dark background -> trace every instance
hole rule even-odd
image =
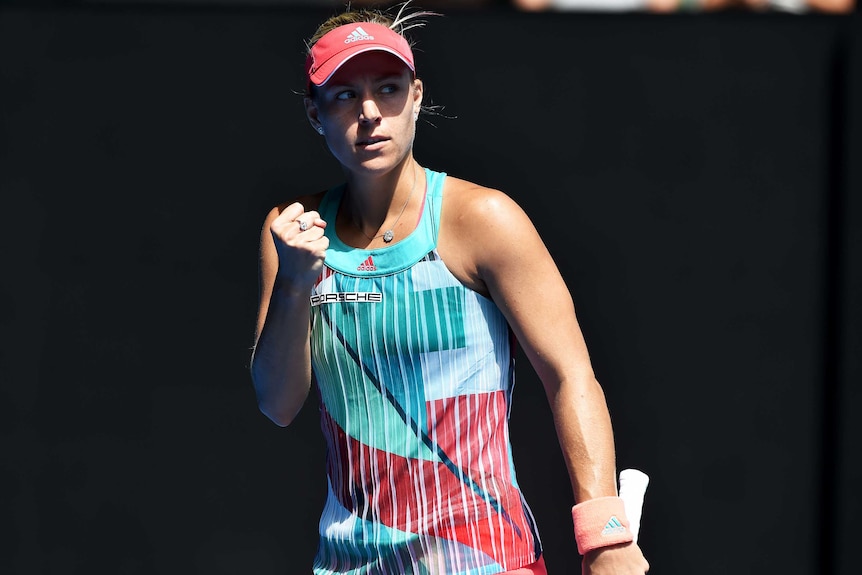
[[[862,33],[858,16],[521,14],[496,8],[461,12],[451,9],[417,33],[417,65],[431,99],[449,115],[420,122],[416,158],[428,167],[505,190],[523,205],[543,235],[573,292],[598,377],[605,387],[617,434],[618,468],[639,467],[651,476],[640,542],[656,574],[857,573],[862,439]],[[293,426],[281,430],[258,413],[247,369],[257,304],[257,249],[261,222],[274,203],[340,182],[340,171],[304,118],[300,97],[303,41],[330,12],[329,8],[104,6],[27,8],[0,6],[0,572],[19,574],[308,574],[324,492],[323,451],[313,398]],[[573,501],[541,386],[523,360],[511,420],[518,477],[540,523],[550,574],[578,573],[569,511]]]

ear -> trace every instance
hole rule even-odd
[[[414,116],[419,114],[422,103],[424,86],[422,80],[418,78],[416,78],[413,83],[414,88],[413,99],[413,108]]]
[[[319,132],[321,125],[319,117],[319,109],[311,98],[306,96],[303,100],[306,112],[306,116],[314,130]]]

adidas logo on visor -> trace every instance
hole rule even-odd
[[[357,28],[352,32],[348,36],[344,41],[345,45],[356,41],[367,40],[374,40],[374,37],[368,34],[361,26],[357,26]]]

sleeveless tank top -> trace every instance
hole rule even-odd
[[[436,252],[445,174],[426,170],[427,188],[419,226],[399,243],[365,251],[341,243],[332,224],[324,230],[330,241],[323,270],[312,291],[312,366],[321,405],[321,426],[326,443],[327,498],[319,523],[320,541],[313,568],[315,574],[395,575],[418,574],[492,575],[536,562],[542,550],[535,522],[516,482],[508,433],[508,419],[514,381],[511,335],[506,319],[492,301],[465,287],[451,274]],[[335,223],[344,185],[329,190],[318,208],[324,220]]]

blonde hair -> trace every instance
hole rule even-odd
[[[317,41],[329,32],[343,25],[366,23],[373,23],[385,26],[389,28],[405,38],[412,47],[414,42],[405,34],[407,30],[424,26],[426,22],[420,18],[439,14],[426,11],[405,12],[411,0],[407,1],[397,6],[398,10],[394,15],[382,9],[364,8],[354,9],[348,4],[343,12],[329,18],[320,25],[310,39],[306,41],[306,54],[310,53],[311,49]],[[393,6],[391,10],[397,7]]]

